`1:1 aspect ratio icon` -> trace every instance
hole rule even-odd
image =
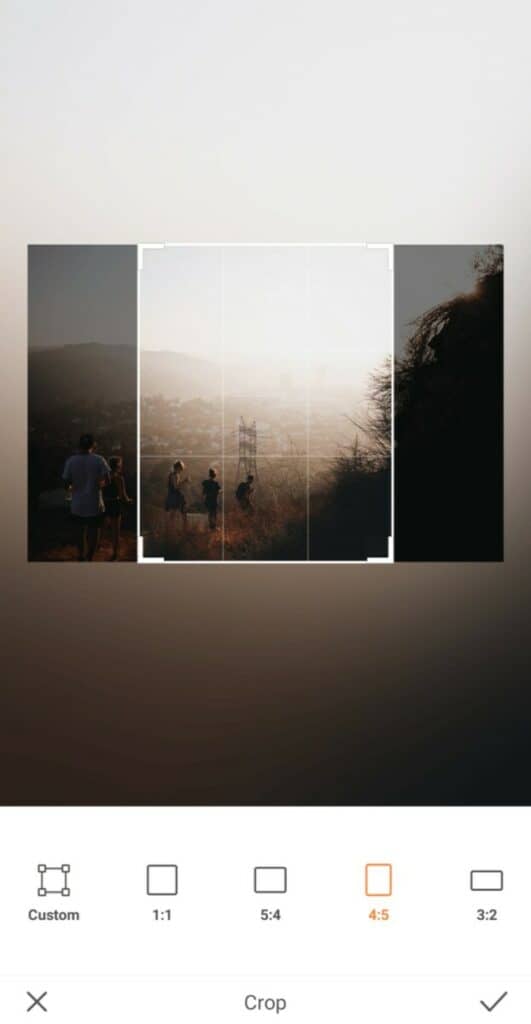
[[[393,887],[393,872],[392,865],[388,863],[371,863],[365,865],[365,894],[369,897],[388,897],[392,895]]]
[[[40,884],[38,890],[38,896],[43,897],[50,895],[60,895],[64,897],[68,897],[72,894],[69,884],[70,865],[64,864],[59,867],[50,867],[46,865],[39,864],[37,869],[40,876]]]
[[[174,896],[178,894],[178,867],[175,865],[147,865],[147,894],[153,896]]]

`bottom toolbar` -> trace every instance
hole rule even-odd
[[[295,1024],[341,1024],[361,1021],[365,1024],[383,1024],[388,1021],[407,1020],[409,1024],[446,1024],[450,1021],[482,1022],[489,1014],[501,1021],[521,1022],[527,1019],[531,1002],[531,977],[526,980],[513,980],[507,985],[503,979],[427,981],[422,979],[381,979],[376,983],[359,979],[354,982],[336,979],[333,983],[319,980],[243,979],[159,980],[155,982],[134,978],[105,981],[88,979],[65,982],[55,978],[46,983],[38,979],[27,985],[12,981],[1,986],[1,1018],[15,1023],[30,1011],[37,1022],[43,1013],[58,1024],[93,1024],[94,1020],[162,1024],[184,1020],[189,1024],[231,1024],[255,1018],[286,1021]]]
[[[96,1020],[141,1024],[237,1022],[251,1014],[294,1021],[339,1024],[407,1019],[410,1024],[496,1019],[522,1022],[531,999],[527,936],[531,907],[531,810],[514,808],[18,808],[0,810],[0,901],[0,1020],[13,1024],[21,1015],[78,1024]]]

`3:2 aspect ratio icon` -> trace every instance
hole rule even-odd
[[[60,895],[64,897],[69,897],[72,893],[69,885],[70,865],[64,864],[59,867],[55,867],[39,864],[37,869],[40,877],[40,884],[38,890],[38,896],[43,897],[50,895]]]
[[[504,874],[502,870],[483,869],[481,870],[472,870],[470,873],[470,887],[472,891],[481,892],[488,892],[503,891],[504,887]]]

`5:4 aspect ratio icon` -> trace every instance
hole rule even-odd
[[[50,895],[60,895],[64,897],[68,897],[72,894],[69,884],[70,865],[64,864],[59,867],[51,867],[46,865],[40,864],[37,869],[40,876],[40,884],[38,890],[38,896],[43,897]]]

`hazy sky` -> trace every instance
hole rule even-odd
[[[31,245],[28,250],[28,335],[30,348],[45,348],[92,342],[117,345],[136,345],[137,298],[136,294],[137,266],[136,246],[88,245]]]
[[[396,252],[395,263],[395,271],[400,267],[400,274],[397,270],[397,283],[399,300],[397,304],[398,328],[397,351],[412,333],[411,322],[433,307],[454,297],[460,293],[468,293],[474,289],[477,279],[477,274],[472,264],[476,255],[485,251],[485,246],[477,245],[429,245],[427,246],[403,246]]]
[[[145,251],[140,287],[141,345],[144,350],[171,350],[219,361],[223,353],[227,363],[328,367],[329,376],[335,365],[361,378],[381,362],[391,350],[391,283],[388,250],[363,247],[172,247]]]

